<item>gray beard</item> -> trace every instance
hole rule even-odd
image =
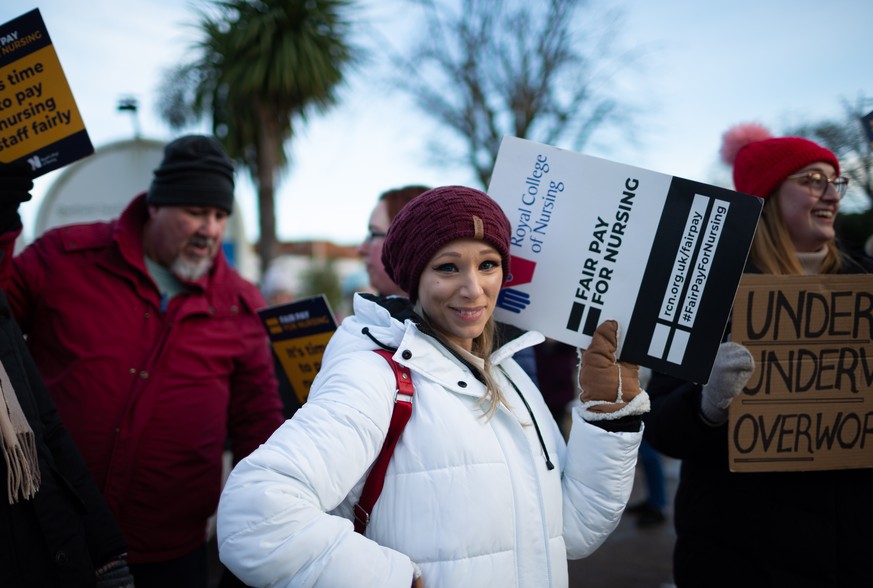
[[[203,259],[199,261],[190,261],[180,256],[175,259],[171,265],[170,270],[174,275],[184,281],[197,281],[207,273],[212,267],[212,259]]]

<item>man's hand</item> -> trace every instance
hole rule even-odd
[[[95,571],[96,581],[95,588],[134,588],[134,579],[129,569],[125,556],[122,555],[103,565]]]
[[[18,229],[21,225],[21,220],[18,211],[20,204],[31,199],[30,191],[33,187],[32,173],[29,164],[22,160],[9,164],[0,164],[0,233],[4,233]]]

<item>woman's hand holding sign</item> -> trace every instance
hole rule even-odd
[[[589,421],[604,420],[614,420],[625,416],[638,415],[648,412],[650,405],[647,393],[641,389],[639,381],[639,365],[618,360],[616,356],[618,340],[618,323],[613,320],[606,320],[597,327],[588,348],[581,352],[581,362],[579,376],[580,396],[584,418]]]
[[[735,342],[725,342],[720,345],[711,373],[708,383],[703,386],[701,402],[701,413],[705,421],[713,425],[720,425],[727,421],[728,415],[728,408],[731,402],[741,391],[754,371],[755,363],[751,354],[745,346]]]

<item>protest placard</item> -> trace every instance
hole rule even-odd
[[[511,278],[501,292],[495,316],[500,321],[541,332],[554,339],[578,347],[587,347],[596,326],[606,319],[616,319],[620,325],[619,348],[622,359],[695,382],[707,382],[762,207],[762,199],[713,186],[508,136],[501,144],[488,192],[502,207],[511,222]]]
[[[736,472],[810,470],[873,467],[873,275],[774,276],[748,275],[743,277],[736,297],[731,324],[731,339],[747,346],[756,361],[755,370],[742,392],[731,404],[729,411],[730,469]]]
[[[35,178],[95,152],[88,135],[47,30],[38,8],[0,26],[0,163],[11,163],[24,158],[29,163]]]
[[[267,330],[272,348],[300,403],[305,403],[314,379],[320,369],[324,351],[337,326],[336,321],[325,295],[319,295],[298,300],[288,303],[261,309],[258,313]]]

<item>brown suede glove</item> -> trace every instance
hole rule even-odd
[[[587,349],[579,350],[581,362],[578,379],[581,392],[582,415],[585,420],[612,420],[631,415],[639,415],[649,411],[650,405],[648,394],[639,387],[639,365],[617,360],[616,356],[618,337],[618,323],[613,320],[607,320],[600,324],[595,331],[591,343]]]

